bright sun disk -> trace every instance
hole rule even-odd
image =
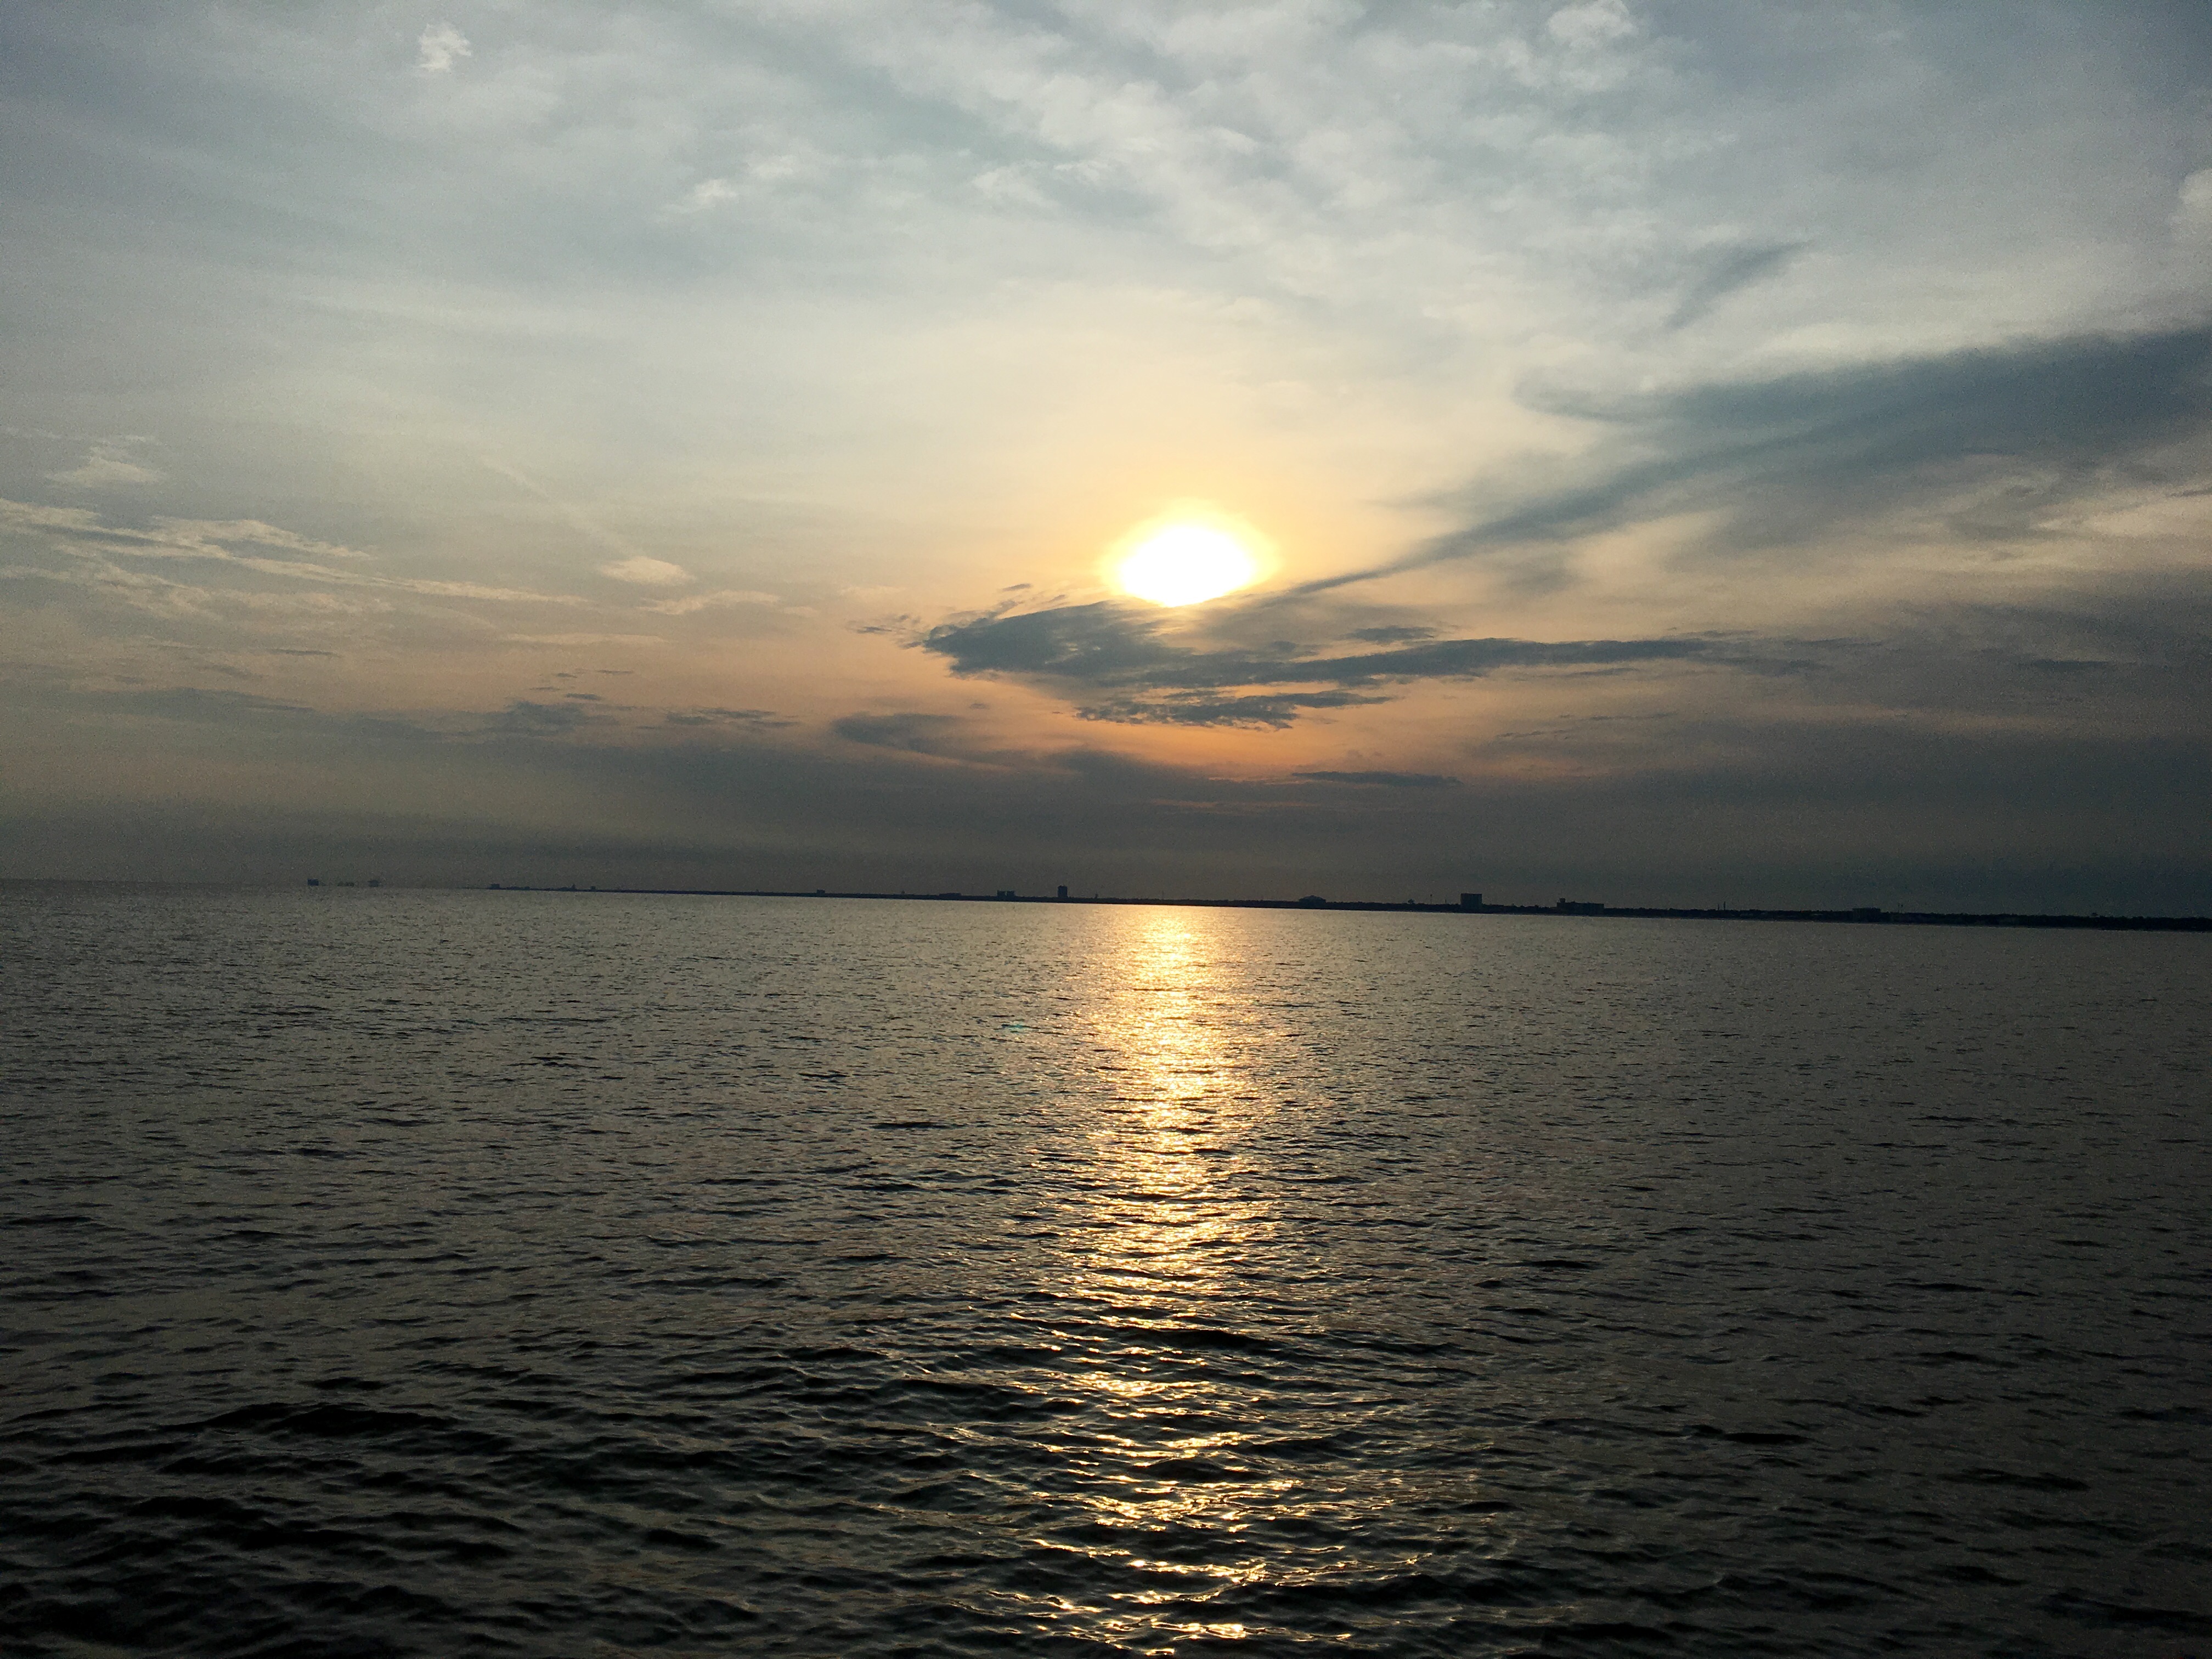
[[[1163,526],[1133,544],[1115,572],[1121,587],[1131,595],[1167,606],[1186,605],[1212,599],[1250,584],[1261,574],[1259,560],[1251,550],[1228,532],[1202,524],[1176,523]]]

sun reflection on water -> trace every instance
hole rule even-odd
[[[1361,1328],[1361,1255],[1327,1255],[1320,1241],[1346,1233],[1312,1225],[1317,1209],[1358,1205],[1335,1148],[1349,1079],[1297,1030],[1316,990],[1310,930],[1234,912],[1134,908],[1086,917],[1081,997],[1065,1032],[1051,1139],[1055,1200],[1024,1325],[1050,1359],[1051,1426],[1039,1431],[1050,1498],[1027,1540],[1037,1563],[1051,1563],[1087,1637],[1161,1655],[1208,1645],[1345,1638],[1357,1617],[1316,1639],[1317,1608],[1354,1606],[1373,1584],[1418,1575],[1437,1517],[1469,1501],[1468,1479],[1458,1468],[1399,1466],[1404,1357],[1393,1358],[1389,1334]]]
[[[1220,1295],[1223,1276],[1236,1255],[1268,1226],[1267,1210],[1238,1177],[1242,1148],[1257,1127],[1256,1099],[1246,1085],[1249,1061],[1237,963],[1222,960],[1223,940],[1193,925],[1189,913],[1159,911],[1133,918],[1116,992],[1097,1023],[1107,1067],[1119,1075],[1107,1109],[1091,1126],[1096,1201],[1090,1267],[1095,1281],[1120,1293],[1151,1298],[1146,1311],[1164,1316],[1193,1316]]]
[[[1231,934],[1203,912],[1126,912],[1114,969],[1093,1020],[1101,1069],[1115,1085],[1097,1097],[1085,1132],[1091,1159],[1062,1295],[1090,1316],[1070,1337],[1091,1350],[1080,1381],[1091,1401],[1093,1437],[1079,1496],[1131,1582],[1104,1620],[1131,1636],[1244,1638],[1243,1620],[1198,1615],[1224,1589],[1265,1576],[1269,1553],[1250,1534],[1258,1518],[1281,1519],[1296,1482],[1245,1455],[1247,1443],[1264,1436],[1265,1386],[1249,1374],[1249,1354],[1264,1346],[1238,1283],[1273,1239],[1279,1221],[1251,1171],[1251,1146],[1266,1130],[1268,1105],[1254,1085],[1255,1049],[1266,1046]]]

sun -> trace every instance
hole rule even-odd
[[[1143,527],[1128,539],[1113,568],[1114,578],[1128,594],[1165,606],[1183,606],[1212,599],[1252,584],[1264,573],[1261,556],[1248,542],[1222,526],[1189,520],[1173,520]]]

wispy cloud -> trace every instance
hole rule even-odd
[[[499,636],[499,643],[513,645],[572,647],[601,646],[626,646],[658,647],[667,643],[664,636],[634,633],[605,632],[572,632],[552,634],[505,634]]]
[[[84,459],[73,468],[47,473],[47,481],[74,489],[91,490],[149,486],[164,482],[168,475],[138,459],[147,440],[128,437],[100,441],[93,444]]]
[[[0,533],[34,538],[64,553],[110,564],[117,558],[204,561],[269,576],[437,598],[570,605],[583,603],[576,597],[466,581],[384,575],[330,562],[365,561],[373,556],[252,520],[218,520],[157,518],[146,528],[114,523],[88,509],[50,507],[0,498]],[[273,558],[264,549],[295,556]]]
[[[1305,582],[1297,591],[1314,594],[1441,564],[1482,561],[1523,587],[1540,590],[1569,583],[1576,543],[1625,526],[1695,514],[1715,515],[1696,550],[1714,560],[1788,547],[1809,558],[1820,545],[1850,547],[1848,532],[1940,512],[1947,539],[1978,525],[1982,533],[2030,534],[2033,525],[2128,481],[2148,482],[2165,470],[2177,484],[2197,477],[2201,464],[2183,457],[2162,467],[2160,453],[2212,438],[2212,326],[2200,325],[2150,333],[2087,336],[1749,380],[1722,380],[1631,397],[1592,398],[1533,386],[1524,394],[1534,405],[1611,429],[1581,465],[1577,481],[1508,504],[1387,562]]]
[[[680,565],[641,554],[599,566],[600,574],[613,580],[631,583],[653,586],[670,586],[690,580],[690,574]]]
[[[1702,256],[1695,262],[1700,268],[1666,319],[1665,327],[1671,331],[1683,328],[1707,315],[1725,297],[1782,272],[1805,251],[1806,243],[1796,242],[1721,247]]]
[[[709,609],[746,606],[778,607],[783,603],[776,594],[747,590],[720,590],[715,592],[647,603],[639,608],[653,613],[677,616],[689,615]]]

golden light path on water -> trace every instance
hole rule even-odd
[[[1245,1594],[1331,1578],[1352,1565],[1322,1549],[1286,1576],[1282,1544],[1285,1532],[1333,1531],[1365,1511],[1377,1495],[1322,1484],[1276,1451],[1287,1419],[1307,1416],[1300,1380],[1284,1375],[1279,1344],[1286,1322],[1303,1323],[1297,1285],[1316,1267],[1285,1228],[1263,1175],[1279,1091],[1300,1042],[1256,1006],[1240,931],[1203,912],[1122,912],[1116,971],[1094,1028],[1114,1088],[1092,1106],[1090,1209],[1072,1242],[1061,1295],[1113,1333],[1115,1344],[1081,1375],[1104,1431],[1091,1448],[1077,1495],[1127,1576],[1125,1589],[1091,1612],[1107,1632],[1141,1648],[1156,1640],[1243,1640],[1281,1633],[1235,1615]],[[1219,1617],[1193,1616],[1209,1604],[1225,1603]]]
[[[1255,1125],[1255,1101],[1238,1097],[1241,1061],[1205,1005],[1221,994],[1204,957],[1206,941],[1183,915],[1165,912],[1132,918],[1122,991],[1107,1032],[1121,1051],[1122,1112],[1097,1124],[1091,1135],[1109,1190],[1102,1193],[1084,1289],[1145,1325],[1189,1322],[1220,1295],[1232,1257],[1267,1232],[1270,1217],[1225,1189],[1214,1168]],[[1095,1382],[1117,1415],[1192,1419],[1193,1431],[1126,1443],[1123,1482],[1091,1495],[1103,1520],[1120,1528],[1148,1530],[1199,1522],[1231,1539],[1243,1529],[1245,1511],[1267,1488],[1187,1478],[1232,1468],[1239,1431],[1199,1425],[1216,1413],[1212,1381],[1104,1373]],[[1242,1562],[1174,1563],[1132,1559],[1131,1567],[1207,1578],[1255,1577],[1263,1568],[1258,1555]],[[1235,1639],[1248,1634],[1243,1624],[1227,1620],[1164,1626],[1188,1636]],[[1172,1594],[1140,1595],[1126,1623],[1131,1632],[1164,1628],[1150,1609]],[[1175,1334],[1163,1328],[1154,1340],[1171,1343]]]

